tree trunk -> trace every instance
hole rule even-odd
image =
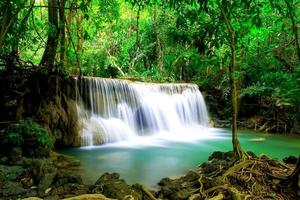
[[[2,27],[0,29],[0,47],[4,45],[5,41],[5,37],[6,37],[8,31],[12,24],[12,18],[11,20],[12,13],[11,4],[9,0],[6,0],[6,7],[4,12],[3,13],[1,24]]]
[[[68,13],[66,17],[66,23],[67,39],[67,46],[71,46],[73,45],[73,41],[70,33],[72,23],[72,19],[74,16],[73,8],[75,5],[75,3],[73,2],[71,3],[70,4],[70,10],[69,8]],[[76,65],[73,65],[72,60],[70,57],[71,56],[66,55],[66,62],[72,66],[74,66]],[[75,70],[75,67],[71,68],[74,70]]]
[[[137,56],[140,49],[140,30],[139,32],[140,26],[139,28],[140,24],[139,25],[140,21],[140,15],[141,9],[139,6],[138,9],[136,19],[136,54]]]
[[[1,28],[0,29],[0,47],[4,45],[5,41],[5,39],[9,31],[12,27],[17,21],[18,20],[18,16],[20,12],[24,7],[24,2],[17,7],[15,12],[13,12],[12,4],[11,1],[7,0],[6,0],[5,6],[6,4],[5,11],[3,11],[2,21],[0,21]]]
[[[236,38],[235,31],[234,31],[232,32],[231,33],[231,43],[230,47],[231,51],[231,59],[229,67],[230,77],[230,87],[231,91],[232,107],[232,138],[233,150],[236,155],[241,158],[242,156],[242,150],[240,144],[238,140],[237,131],[238,130],[237,125],[238,105],[237,96],[236,81],[234,76],[236,59]]]
[[[285,2],[287,6],[288,14],[291,20],[292,24],[292,29],[295,39],[295,45],[297,52],[298,60],[300,63],[300,50],[298,34],[298,30],[297,25],[294,18],[294,13],[293,8],[290,3],[289,0],[285,0]]]
[[[60,35],[60,63],[61,69],[64,69],[65,65],[66,47],[66,35],[65,18],[65,8],[66,0],[61,0],[59,10],[59,14],[60,24],[59,29]]]
[[[84,40],[83,35],[82,18],[82,17],[78,11],[77,13],[76,19],[77,29],[77,49],[76,47],[77,55],[80,57],[77,60],[77,68],[80,72],[81,74],[81,61],[80,63],[81,59],[81,55],[83,51],[83,44]]]
[[[242,158],[246,155],[245,154],[241,147],[238,139],[237,126],[238,105],[237,97],[236,84],[236,83],[234,75],[236,62],[236,35],[235,31],[232,26],[230,19],[228,19],[226,14],[221,5],[219,3],[219,7],[226,24],[227,29],[230,36],[230,42],[231,56],[229,68],[230,78],[231,99],[232,101],[232,137],[233,151],[238,158]]]
[[[154,23],[154,31],[156,43],[155,48],[156,46],[156,56],[157,66],[160,72],[164,71],[163,70],[163,65],[162,52],[160,40],[158,30],[158,10],[157,3],[155,3],[154,8],[154,15],[153,19]]]
[[[48,20],[51,26],[49,31],[48,32],[48,37],[46,45],[42,59],[40,63],[40,66],[45,66],[48,71],[52,71],[56,69],[54,67],[56,52],[58,44],[59,33],[58,20],[58,9],[57,0],[48,0]]]

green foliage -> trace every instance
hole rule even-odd
[[[43,127],[42,127],[37,123],[30,119],[26,119],[18,122],[18,123],[10,125],[5,131],[5,132],[1,134],[1,146],[2,148],[6,147],[6,150],[9,150],[16,146],[21,148],[25,156],[37,157],[44,156],[48,156],[49,152],[53,147],[53,140],[49,136]]]
[[[67,1],[65,8],[66,20],[66,58],[63,69],[70,74],[79,75],[79,67],[83,75],[92,76],[135,79],[143,81],[166,82],[193,82],[198,84],[203,91],[221,91],[223,100],[230,100],[228,68],[230,60],[230,39],[224,17],[220,11],[221,6],[229,19],[236,34],[237,57],[235,76],[238,86],[239,100],[253,101],[258,102],[268,99],[277,109],[283,109],[290,115],[300,120],[299,100],[300,69],[295,30],[299,27],[299,1],[293,0],[238,0],[234,1],[222,0],[124,0],[80,0],[76,1]],[[13,51],[17,51],[21,59],[38,65],[45,49],[46,39],[49,30],[48,13],[46,8],[35,7],[30,11],[30,6],[33,1],[27,0],[0,1],[0,32],[7,23],[4,16],[11,16],[12,23],[7,32],[1,32],[0,36],[5,36],[0,51],[0,56],[6,54],[10,56]],[[24,142],[18,134],[11,134],[12,141],[19,145]],[[162,67],[158,63],[157,40],[160,44]],[[140,46],[137,53],[136,49],[136,36],[138,29],[140,38]],[[59,55],[61,48],[56,49],[56,63],[59,63]],[[139,29],[137,27],[137,15],[139,11]],[[40,5],[46,5],[47,1],[41,1]],[[227,104],[223,110],[231,110]],[[158,14],[154,20],[154,13]],[[0,64],[0,70],[4,69]],[[10,15],[5,14],[9,11]]]

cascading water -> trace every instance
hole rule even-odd
[[[81,125],[80,137],[82,146],[89,146],[99,144],[117,142],[127,140],[131,140],[139,136],[145,135],[170,134],[184,134],[192,127],[204,128],[208,126],[208,116],[206,106],[203,98],[197,86],[192,84],[153,84],[128,81],[124,80],[84,77],[78,80],[76,85],[78,112]]]

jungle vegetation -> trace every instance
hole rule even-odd
[[[260,126],[261,131],[299,133],[300,109],[300,59],[299,36],[300,2],[296,0],[216,0],[212,1],[204,0],[46,0],[2,0],[0,4],[0,71],[7,71],[13,73],[29,73],[34,70],[47,75],[56,74],[67,76],[96,76],[112,78],[120,78],[153,82],[190,82],[198,84],[200,88],[212,102],[219,102],[215,108],[210,107],[216,117],[228,120],[231,116],[234,150],[239,156],[243,156],[237,138],[238,115]]]

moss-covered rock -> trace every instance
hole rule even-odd
[[[4,165],[0,165],[0,175],[1,173],[4,177],[1,178],[5,180],[6,181],[12,181],[16,180],[22,175],[25,173],[26,169],[22,168],[24,167],[18,166],[12,166]]]
[[[19,195],[23,195],[27,193],[27,190],[23,188],[21,183],[9,181],[7,182],[6,182],[4,186],[0,189],[0,197],[17,197]]]
[[[174,180],[167,178],[162,179],[158,184],[159,184],[161,188],[158,192],[158,197],[162,199],[177,200],[179,200],[188,199],[191,194],[198,188],[200,184],[198,180],[200,177],[199,173],[198,173],[194,171],[189,171],[186,175]]]
[[[117,173],[104,173],[96,182],[91,188],[90,187],[92,193],[101,193],[110,198],[121,199],[122,199],[126,196],[130,195],[134,197],[133,198],[137,200],[142,199],[142,194],[138,190],[136,187],[131,187],[131,186],[127,184],[125,180],[120,178],[120,175]]]

